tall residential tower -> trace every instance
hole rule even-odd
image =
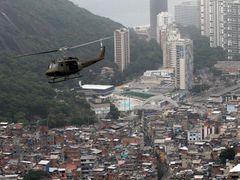
[[[163,68],[168,67],[167,62],[167,37],[168,27],[170,23],[170,19],[168,13],[169,12],[163,12],[157,15],[157,39],[156,39],[158,43],[159,44],[160,44],[163,54]]]
[[[240,0],[229,0],[224,9],[224,49],[226,49],[228,54],[228,59],[230,60],[235,59],[236,61],[237,56],[239,59],[240,51],[240,7]]]
[[[166,53],[163,54],[165,62],[164,61],[164,66],[167,67],[173,68],[175,73],[175,87],[178,89],[185,90],[189,90],[192,88],[193,82],[193,44],[192,40],[185,38],[181,38],[181,35],[176,25],[175,24],[171,24],[168,28],[167,36],[166,41],[167,39],[166,46]]]
[[[114,61],[117,65],[118,66],[120,71],[123,72],[127,67],[130,62],[130,44],[129,33],[129,29],[124,28],[120,28],[122,29],[115,30],[114,35]]]
[[[206,36],[209,37],[210,29],[209,31],[210,21],[209,17],[210,11],[209,13],[210,5],[210,1],[208,0],[200,0],[200,24],[201,34],[202,36]]]
[[[240,25],[239,21],[240,17],[240,0],[201,0],[201,31],[202,35],[208,36],[210,40],[210,47],[217,47],[219,46],[223,48],[227,51],[228,57],[229,60],[233,59],[239,56],[240,52],[240,37],[239,33]]]
[[[168,0],[150,0],[150,36],[152,39],[156,39],[157,33],[156,34],[157,28],[157,15],[162,12],[167,12],[168,10]]]
[[[201,0],[201,31],[202,35],[209,36],[210,40],[210,46],[213,47],[219,47],[217,46],[223,47],[224,41],[224,16],[224,7],[226,0]]]
[[[192,88],[193,82],[193,42],[189,39],[178,39],[180,40],[176,41],[176,59],[175,78],[175,86],[177,89],[188,90]]]

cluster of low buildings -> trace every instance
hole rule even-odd
[[[156,113],[150,116],[146,112],[144,130],[147,137],[150,139],[151,145],[159,155],[161,163],[168,167],[168,172],[166,173],[167,179],[234,179],[240,178],[239,160],[240,152],[240,132],[239,107],[240,99],[236,94],[239,90],[239,86],[235,85],[224,90],[218,93],[214,100],[214,94],[207,100],[181,105],[178,107],[172,108],[161,113]],[[234,150],[234,155],[230,159],[226,158],[226,163],[223,163],[220,155],[229,151]]]
[[[143,179],[154,180],[160,178],[160,176],[164,179],[188,179],[205,180],[209,179],[216,180],[233,179],[240,178],[240,128],[239,111],[240,99],[236,94],[240,87],[236,85],[219,92],[217,97],[212,96],[208,99],[198,102],[178,103],[178,106],[166,105],[166,108],[157,110],[157,109],[146,108],[136,110],[132,109],[128,112],[127,111],[117,120],[100,118],[96,124],[87,126],[58,128],[49,129],[45,126],[30,125],[26,126],[20,123],[14,123],[0,122],[0,179],[21,179],[31,170],[40,170],[46,172],[53,180],[76,179],[116,180],[135,179]],[[82,90],[86,90],[93,89],[99,96],[103,96],[107,91],[112,92],[112,87],[105,88],[96,86],[82,85]],[[226,164],[220,157],[221,153],[234,149],[234,155],[229,159],[225,158]],[[145,75],[158,75],[159,72],[149,71]],[[89,93],[89,103],[93,101]]]
[[[31,170],[40,170],[46,172],[53,180],[62,179],[88,179],[105,180],[146,179],[150,180],[157,179],[161,176],[164,179],[184,179],[205,180],[209,179],[216,180],[233,179],[240,178],[240,130],[239,111],[240,99],[235,97],[229,98],[225,98],[232,92],[238,90],[239,86],[233,86],[218,95],[223,97],[219,101],[209,100],[185,104],[160,110],[153,110],[147,109],[140,111],[131,110],[131,113],[127,113],[117,120],[99,118],[99,120],[96,124],[87,126],[58,128],[50,129],[46,126],[39,126],[33,125],[25,126],[19,123],[14,123],[0,122],[0,179],[21,179]],[[226,163],[222,162],[219,155],[231,149],[234,149],[234,156],[229,159],[225,159]]]
[[[157,179],[157,160],[152,147],[146,147],[144,144],[144,136],[138,129],[141,125],[133,125],[135,121],[134,116],[130,119],[125,119],[115,122],[108,119],[102,119],[95,126],[81,127],[67,127],[60,129],[50,129],[46,126],[24,126],[21,124],[12,124],[1,122],[0,129],[0,179],[21,179],[27,174],[29,170],[40,170],[45,172],[50,175],[51,179],[91,179],[102,180],[107,179],[111,180],[118,179]]]
[[[166,179],[233,179],[240,177],[239,161],[240,149],[240,127],[237,112],[227,115],[227,104],[209,108],[204,110],[190,105],[178,107],[173,110],[165,111],[164,114],[145,117],[145,131],[150,140],[152,146],[159,155],[161,163],[168,167],[168,172],[165,174],[167,178]],[[227,160],[226,164],[221,163],[219,156],[224,151],[231,148],[233,148],[236,154],[232,160]],[[204,116],[201,115],[200,111],[204,111]]]

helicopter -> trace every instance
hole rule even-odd
[[[30,56],[39,55],[58,52],[64,52],[73,49],[78,48],[99,42],[101,47],[99,56],[93,59],[88,60],[84,61],[81,60],[77,57],[65,57],[57,60],[53,60],[49,63],[48,68],[45,74],[49,79],[48,83],[56,83],[64,81],[81,77],[80,75],[80,71],[87,67],[92,65],[104,59],[105,55],[105,45],[104,47],[102,41],[105,40],[112,38],[113,37],[107,37],[105,38],[104,38],[78,45],[70,47],[63,47],[58,49],[46,51],[35,53],[28,54],[17,56],[17,58],[27,57]]]

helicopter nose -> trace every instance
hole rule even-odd
[[[51,71],[46,71],[45,75],[48,76],[54,76],[54,73]]]

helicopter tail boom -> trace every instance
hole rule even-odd
[[[103,46],[102,48],[101,46],[101,51],[98,57],[98,58],[91,60],[85,61],[87,62],[82,62],[82,64],[81,64],[83,68],[87,67],[100,61],[104,59],[105,55],[105,46]]]

